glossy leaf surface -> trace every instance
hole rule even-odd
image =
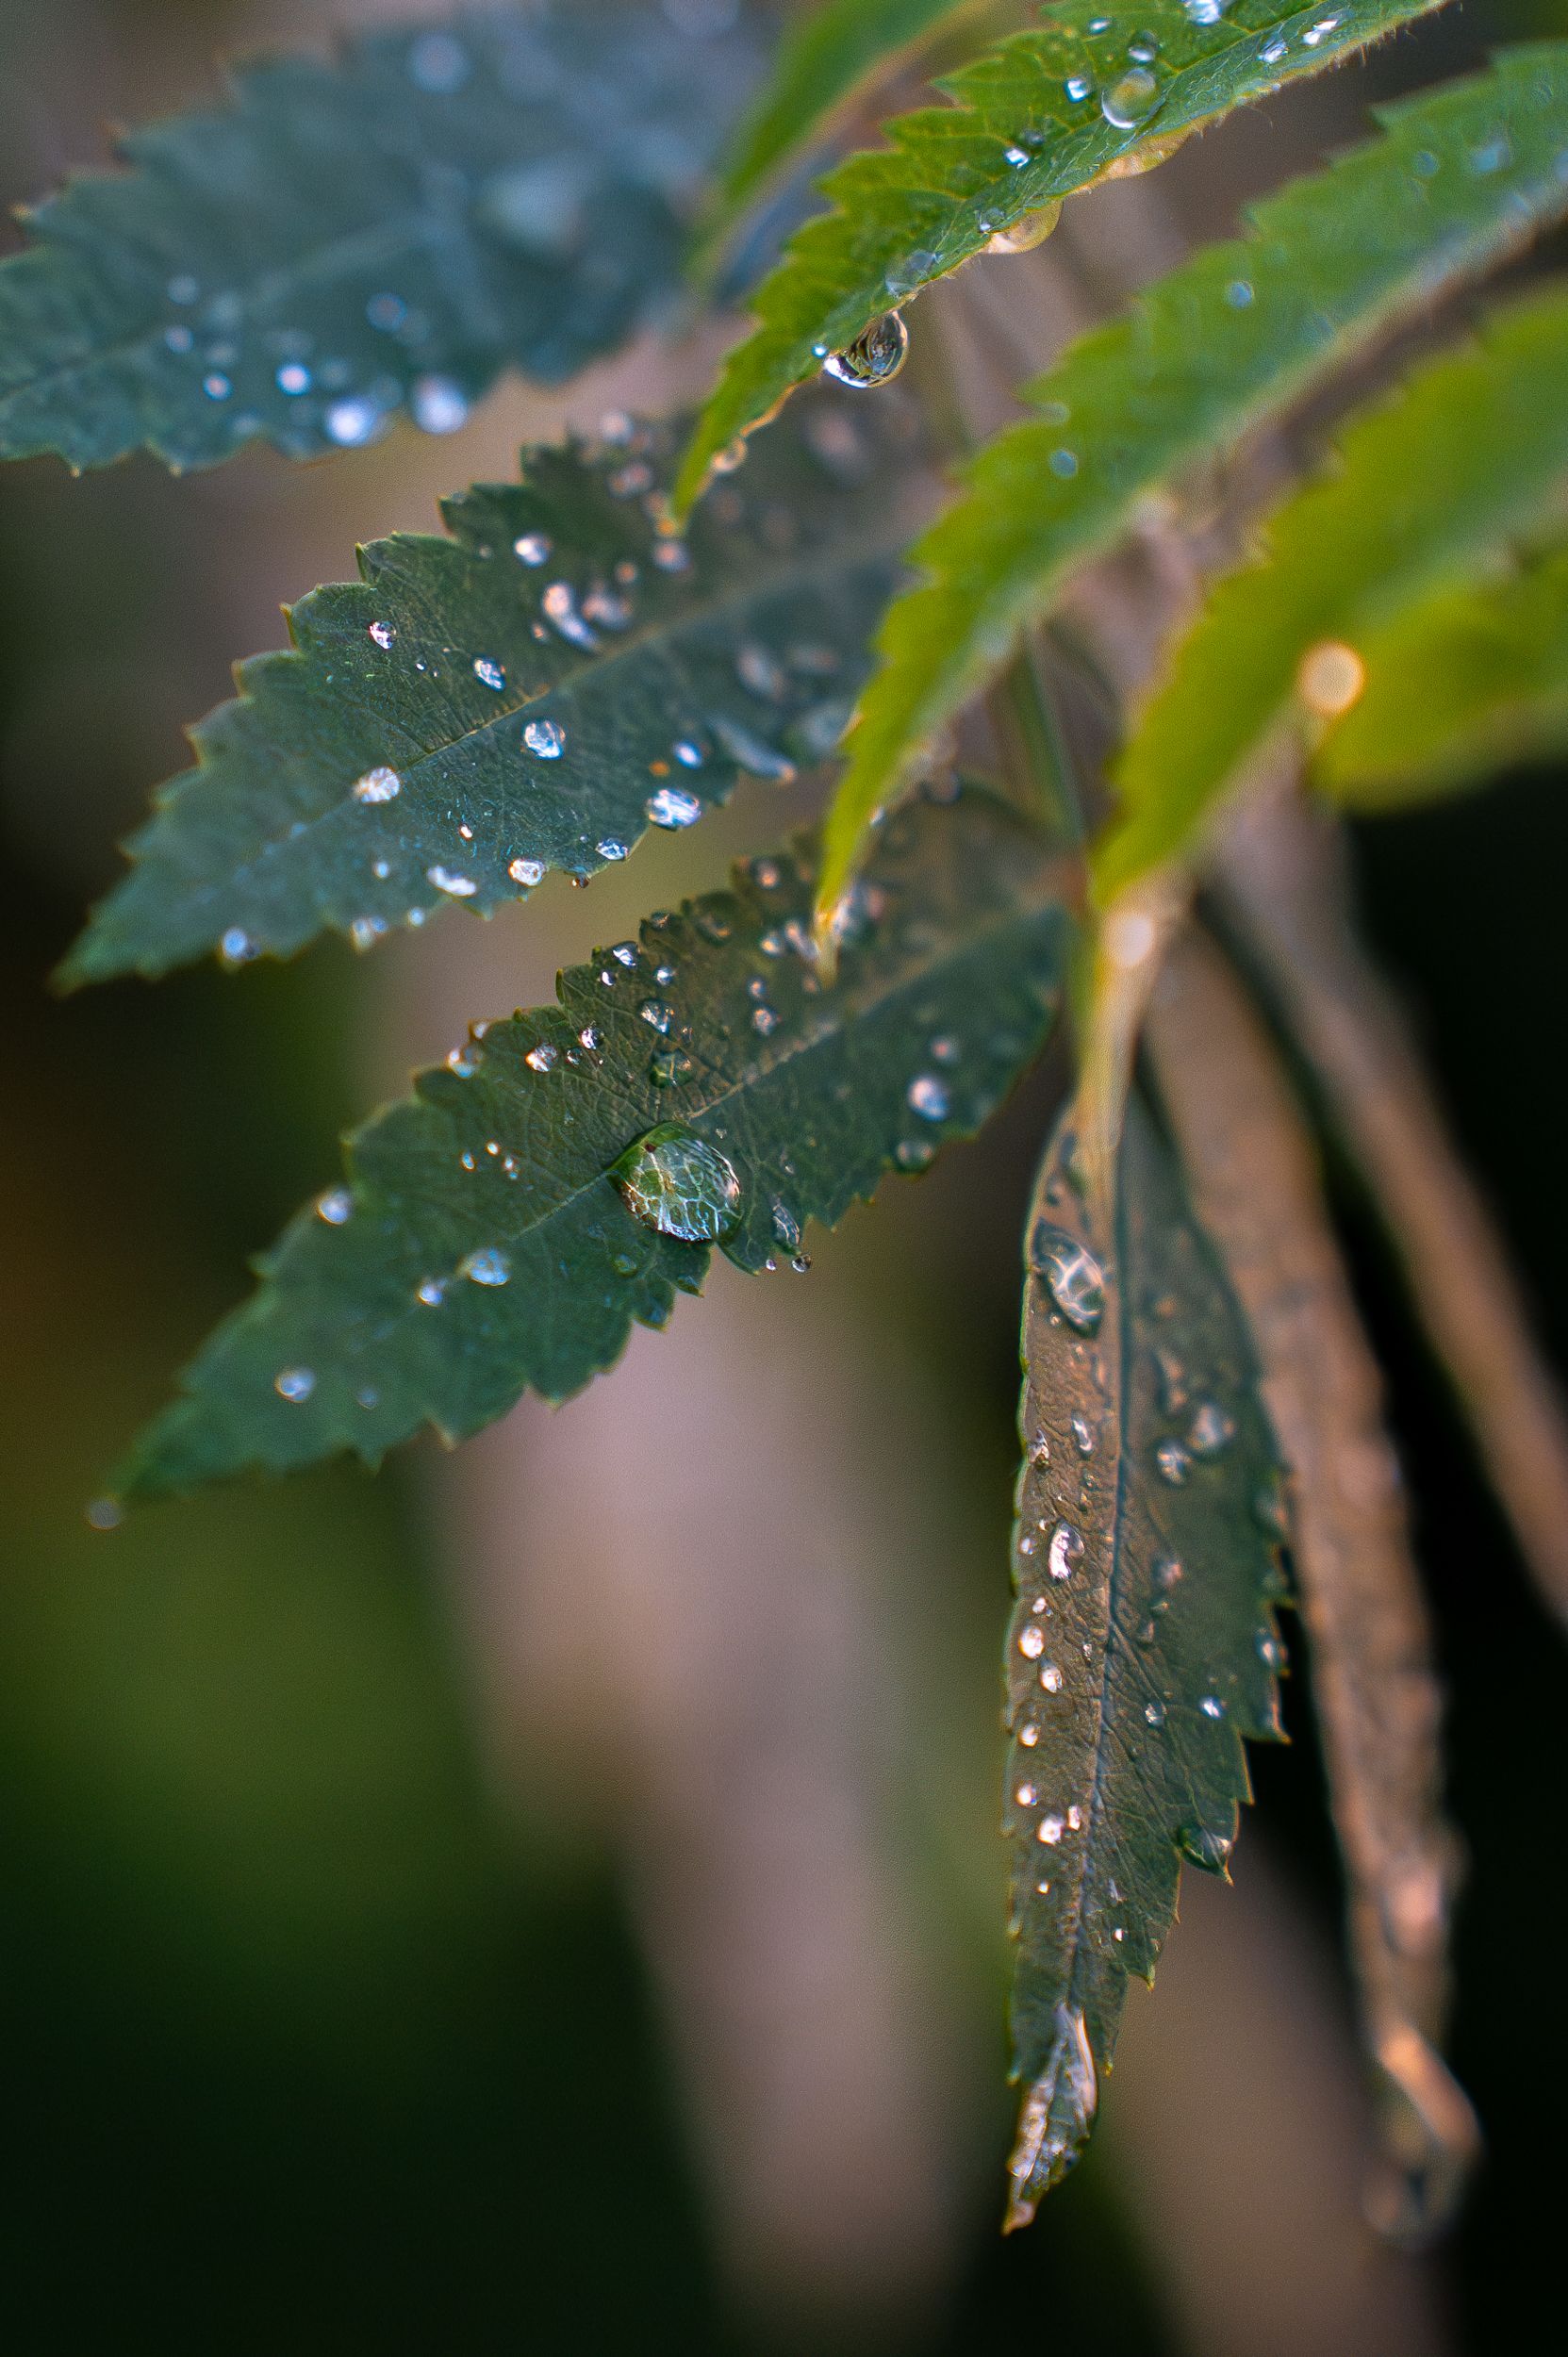
[[[737,871],[731,890],[704,897],[561,977],[558,1003],[491,1024],[350,1142],[346,1181],[301,1214],[266,1263],[259,1292],[210,1342],[187,1376],[187,1394],[146,1434],[121,1476],[127,1493],[175,1492],[249,1467],[289,1468],[350,1450],[370,1460],[424,1426],[462,1438],[500,1415],[527,1387],[560,1400],[616,1360],[635,1321],[662,1326],[678,1293],[701,1287],[713,1237],[747,1270],[796,1255],[809,1219],[833,1224],[890,1168],[922,1169],[946,1140],[974,1132],[1043,1043],[1055,1015],[1067,934],[1057,867],[1036,835],[1004,807],[979,793],[912,810],[887,836],[830,990],[807,953],[815,869],[812,843]],[[658,1152],[670,1125],[687,1144],[679,1162]]]
[[[1188,1210],[1177,1166],[1146,1101],[1133,1095],[1123,1129],[1109,1235],[1081,1202],[1070,1131],[1059,1131],[1043,1166],[1029,1217],[1023,1342],[1022,1466],[1013,1558],[1017,1596],[1008,1644],[1009,1831],[1013,1849],[1013,1923],[1018,1943],[1013,2012],[1015,2074],[1026,2087],[1012,2171],[1011,2224],[1021,2223],[1077,2158],[1094,2119],[1098,2079],[1111,2064],[1129,1974],[1149,1978],[1173,1915],[1181,1857],[1224,1871],[1248,1788],[1241,1738],[1276,1735],[1277,1641],[1269,1602],[1281,1589],[1269,1526],[1279,1473],[1244,1327],[1212,1249]]]
[[[475,486],[445,508],[450,536],[399,536],[360,552],[361,582],[316,590],[289,615],[295,650],[240,667],[241,695],[193,733],[199,765],[163,791],[156,816],[129,845],[134,866],[95,914],[65,971],[74,982],[131,970],[152,975],[217,947],[230,962],[291,951],[328,927],[364,947],[454,902],[482,914],[523,896],[553,867],[583,876],[627,855],[651,825],[685,826],[728,797],[742,773],[785,780],[833,749],[865,670],[870,635],[893,585],[919,469],[913,413],[899,401],[867,417],[841,395],[809,404],[760,444],[743,485],[723,486],[682,542],[660,529],[670,429],[629,426],[612,441],[525,452],[520,485]]]

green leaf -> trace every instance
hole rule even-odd
[[[1043,414],[1000,435],[969,468],[962,499],[917,544],[914,559],[932,578],[892,606],[880,637],[884,664],[870,683],[849,744],[850,763],[830,822],[823,887],[830,899],[850,872],[874,812],[894,798],[930,740],[1004,658],[1019,628],[1052,606],[1073,568],[1101,552],[1130,527],[1141,502],[1186,466],[1232,445],[1404,317],[1493,263],[1540,225],[1568,211],[1563,124],[1568,109],[1568,43],[1510,50],[1490,74],[1378,111],[1385,135],[1259,204],[1242,239],[1203,250],[1143,294],[1126,317],[1081,338],[1026,396]],[[1497,168],[1475,171],[1477,155]]]
[[[449,1439],[477,1431],[530,1387],[558,1401],[615,1360],[634,1321],[662,1326],[679,1291],[700,1290],[713,1237],[748,1271],[797,1255],[807,1220],[834,1224],[891,1168],[922,1169],[946,1140],[973,1133],[1046,1040],[1055,1014],[1069,930],[1057,865],[1024,820],[983,794],[967,793],[952,806],[918,805],[887,834],[831,990],[809,957],[815,842],[736,871],[731,890],[707,896],[561,978],[558,1002],[489,1025],[350,1141],[347,1187],[330,1190],[285,1233],[255,1298],[215,1334],[187,1376],[187,1393],[145,1436],[122,1475],[127,1492],[178,1492],[250,1466],[287,1469],[350,1449],[370,1461],[428,1423]],[[685,1168],[650,1160],[667,1124],[690,1146]]]
[[[1013,2010],[1015,2075],[1025,2083],[1008,2223],[1019,2225],[1077,2158],[1093,2122],[1098,2078],[1111,2064],[1129,1974],[1149,1978],[1173,1915],[1181,1857],[1223,1872],[1249,1788],[1240,1738],[1278,1735],[1275,1668],[1280,1656],[1269,1603],[1283,1586],[1267,1525],[1277,1508],[1278,1468],[1243,1325],[1212,1248],[1192,1219],[1174,1160],[1145,1100],[1133,1095],[1122,1134],[1110,1241],[1080,1199],[1072,1133],[1059,1130],[1042,1167],[1030,1216],[1023,1337],[1022,1467],[1014,1555],[1017,1598],[1008,1643],[1009,1795],[1006,1822],[1014,1852],[1012,1922],[1018,1945]]]
[[[1559,758],[1568,750],[1568,548],[1529,560],[1507,579],[1436,596],[1361,641],[1366,684],[1357,703],[1330,728],[1313,758],[1313,780],[1336,803],[1361,811],[1385,811],[1486,783],[1512,766]]]
[[[1105,174],[1124,157],[1155,148],[1301,74],[1317,72],[1442,3],[1438,0],[1345,0],[1332,8],[1296,9],[1278,0],[1238,0],[1211,24],[1197,24],[1179,0],[1149,0],[1134,11],[1105,12],[1105,0],[1057,0],[1042,27],[1012,37],[938,85],[953,103],[899,117],[886,126],[887,147],[850,157],[820,184],[834,209],[805,223],[751,302],[757,331],[732,354],[684,460],[675,498],[681,513],[696,499],[717,457],[880,316],[985,249],[990,239]]]
[[[722,207],[718,228],[732,223],[784,164],[820,136],[834,115],[874,78],[892,69],[951,19],[974,10],[978,0],[825,0],[786,32],[763,97],[742,125],[722,175]]]
[[[331,63],[300,57],[245,66],[227,111],[178,117],[124,136],[125,173],[79,178],[28,217],[33,246],[0,265],[0,457],[56,451],[77,469],[100,466],[144,443],[176,469],[212,465],[258,438],[297,458],[371,440],[404,404],[427,431],[451,432],[505,366],[556,384],[624,341],[678,291],[684,221],[699,199],[716,150],[756,81],[764,50],[751,11],[729,32],[652,5],[587,0],[557,13],[514,6],[441,26],[356,37]]]
[[[522,896],[552,867],[585,877],[632,849],[652,823],[684,824],[728,797],[742,772],[782,779],[832,750],[865,673],[870,635],[891,591],[918,476],[916,417],[901,401],[847,415],[852,395],[812,404],[761,443],[746,481],[708,502],[686,544],[661,530],[671,429],[630,425],[612,441],[525,452],[521,485],[476,486],[444,509],[451,537],[399,536],[360,552],[361,583],[316,590],[289,618],[297,651],[242,666],[239,697],[193,733],[199,764],[163,790],[156,816],[130,844],[135,865],[100,907],[64,970],[72,983],[133,970],[151,975],[218,946],[230,961],[291,951],[328,926],[364,946],[455,900],[482,915]]]
[[[1314,720],[1349,705],[1362,675],[1360,641],[1434,592],[1483,576],[1517,535],[1539,528],[1568,488],[1568,288],[1560,286],[1490,315],[1474,345],[1421,368],[1395,398],[1365,413],[1341,436],[1337,469],[1289,500],[1272,517],[1266,561],[1230,575],[1212,592],[1203,614],[1180,645],[1115,770],[1122,812],[1094,858],[1096,890],[1105,898],[1151,867],[1186,851],[1211,810],[1276,728],[1308,734]]]

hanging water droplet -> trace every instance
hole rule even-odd
[[[1100,102],[1103,118],[1115,130],[1133,131],[1149,119],[1157,109],[1163,94],[1160,83],[1146,64],[1135,66],[1102,91]]]
[[[1033,250],[1049,237],[1058,225],[1062,211],[1061,201],[1053,202],[1022,215],[1011,224],[991,234],[984,248],[985,254],[997,255],[1017,255]],[[1090,86],[1085,80],[1080,95],[1087,97]],[[1073,95],[1073,83],[1068,83],[1068,94]]]
[[[352,1195],[348,1187],[336,1187],[325,1192],[317,1198],[316,1207],[317,1215],[329,1226],[341,1226],[351,1217],[354,1206]]]
[[[498,1247],[484,1247],[468,1255],[458,1263],[457,1274],[481,1287],[495,1288],[503,1286],[509,1281],[511,1271],[508,1256]]]
[[[726,1159],[695,1134],[675,1125],[664,1125],[648,1132],[615,1166],[611,1174],[635,1216],[659,1232],[686,1242],[715,1242],[729,1234],[740,1220],[743,1190],[735,1172]]]
[[[1232,1845],[1231,1841],[1199,1825],[1184,1824],[1178,1831],[1176,1838],[1178,1849],[1190,1862],[1210,1872],[1224,1872]]]
[[[665,785],[649,798],[644,805],[646,816],[652,824],[668,830],[680,830],[694,824],[702,816],[703,804],[698,796],[683,789]]]
[[[936,1124],[946,1120],[950,1113],[950,1093],[945,1082],[933,1075],[920,1075],[911,1082],[907,1091],[907,1100],[912,1110],[924,1119]]]
[[[402,782],[398,773],[388,766],[379,766],[364,773],[353,785],[353,796],[361,802],[372,804],[387,802],[400,795]]]
[[[1069,1233],[1043,1220],[1037,1224],[1031,1240],[1031,1265],[1035,1275],[1044,1281],[1058,1310],[1076,1330],[1091,1336],[1098,1331],[1105,1306],[1105,1274],[1098,1261],[1090,1252]]]
[[[307,1367],[298,1366],[281,1370],[274,1379],[274,1389],[284,1400],[293,1403],[302,1403],[309,1398],[315,1390],[317,1378],[313,1371]]]
[[[236,966],[254,959],[258,953],[257,947],[249,934],[239,927],[231,927],[223,933],[220,943],[220,954],[225,965]]]
[[[1072,1525],[1063,1522],[1057,1525],[1050,1541],[1048,1556],[1048,1563],[1050,1575],[1055,1580],[1064,1581],[1070,1577],[1073,1568],[1081,1558],[1084,1551],[1084,1541],[1081,1532]]]
[[[890,381],[903,368],[909,346],[909,332],[900,313],[892,310],[875,321],[844,349],[831,353],[823,363],[823,374],[856,389],[869,388]]]

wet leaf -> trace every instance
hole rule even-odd
[[[627,424],[612,440],[525,452],[520,484],[476,486],[445,506],[449,536],[398,535],[360,552],[361,583],[317,589],[289,615],[295,650],[241,666],[241,695],[193,733],[198,765],[162,791],[155,816],[129,844],[133,868],[99,908],[64,970],[74,983],[132,970],[151,975],[216,948],[231,962],[292,951],[328,927],[364,946],[455,902],[482,915],[525,895],[553,867],[584,876],[626,856],[651,826],[683,827],[729,796],[742,774],[786,779],[834,744],[865,670],[869,635],[892,588],[918,484],[914,414],[897,400],[869,419],[841,395],[821,397],[762,440],[744,482],[710,500],[685,543],[659,529],[672,429]]]
[[[1300,75],[1317,72],[1442,3],[1438,0],[1340,0],[1340,5],[1304,11],[1272,0],[1240,0],[1204,24],[1179,0],[1149,0],[1134,11],[1091,0],[1057,0],[1039,28],[1012,36],[937,85],[952,103],[902,115],[884,126],[888,144],[843,162],[820,185],[833,208],[805,224],[751,303],[757,329],[731,356],[682,466],[677,497],[682,509],[697,497],[717,456],[767,416],[833,353],[850,345],[877,318],[984,250],[991,239],[1139,156],[1152,160],[1166,142]]]
[[[1023,820],[982,793],[968,793],[952,805],[919,805],[890,827],[848,928],[836,985],[823,988],[808,948],[816,853],[812,839],[736,872],[732,889],[704,897],[561,977],[558,1002],[489,1025],[350,1141],[346,1180],[301,1214],[267,1261],[256,1298],[218,1331],[188,1375],[186,1393],[145,1436],[122,1474],[127,1493],[176,1492],[248,1467],[289,1468],[349,1450],[371,1461],[426,1424],[449,1438],[467,1436],[505,1410],[526,1387],[560,1400],[614,1361],[634,1322],[662,1326],[679,1291],[700,1290],[714,1236],[743,1269],[791,1261],[811,1218],[832,1225],[890,1168],[920,1170],[947,1140],[974,1133],[1043,1044],[1057,1008],[1067,931],[1059,865]]]
[[[1527,561],[1503,580],[1440,594],[1369,635],[1360,648],[1365,668],[1365,689],[1347,714],[1329,728],[1313,759],[1312,779],[1335,802],[1357,811],[1387,811],[1486,783],[1515,766],[1560,758],[1568,747],[1568,551],[1560,548]]]
[[[1094,2119],[1097,2080],[1111,2064],[1129,1974],[1149,1978],[1172,1918],[1181,1858],[1224,1871],[1248,1788],[1241,1738],[1277,1735],[1275,1672],[1279,1652],[1270,1604],[1281,1585],[1267,1521],[1279,1472],[1246,1334],[1213,1253],[1185,1203],[1177,1166],[1145,1098],[1132,1096],[1123,1130],[1111,1213],[1091,1215],[1081,1197],[1072,1132],[1059,1130],[1039,1175],[1027,1231],[1021,1470],[1014,1555],[1017,1598],[1008,1640],[1009,1831],[1013,1847],[1013,1921],[1018,1944],[1013,2009],[1015,2074],[1025,2083],[1009,2223],[1020,2224],[1077,2158]]]
[[[122,136],[123,173],[79,177],[27,217],[32,245],[0,266],[0,457],[55,451],[78,469],[100,466],[142,444],[178,469],[213,465],[258,438],[297,458],[369,442],[404,410],[430,432],[451,432],[505,367],[557,384],[619,345],[677,296],[685,218],[702,192],[714,156],[761,73],[766,45],[755,10],[728,31],[646,1],[575,0],[570,8],[502,8],[445,24],[356,36],[331,60],[280,58],[239,69],[227,110],[176,117]]]
[[[871,816],[918,766],[927,744],[1006,657],[1018,629],[1050,610],[1072,570],[1124,536],[1148,495],[1200,459],[1225,450],[1344,365],[1355,352],[1448,287],[1479,273],[1538,227],[1568,211],[1562,125],[1568,111],[1568,43],[1509,51],[1489,74],[1378,111],[1383,136],[1258,204],[1241,239],[1203,249],[1140,296],[1126,317],[1081,338],[1025,396],[1039,415],[999,435],[968,469],[960,501],[916,545],[913,561],[930,576],[891,607],[879,640],[883,660],[863,698],[830,828],[823,890],[830,899],[850,873]],[[1497,166],[1477,173],[1477,154]]]
[[[1486,578],[1518,538],[1560,519],[1568,484],[1568,293],[1553,288],[1491,312],[1475,343],[1418,369],[1395,396],[1363,414],[1339,436],[1338,466],[1274,511],[1262,561],[1222,580],[1172,659],[1114,774],[1122,811],[1095,855],[1096,890],[1106,898],[1147,869],[1190,849],[1222,795],[1239,780],[1273,731],[1298,735],[1308,748],[1321,724],[1352,707],[1366,681],[1362,642],[1441,588]]]

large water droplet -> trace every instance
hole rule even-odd
[[[694,824],[702,816],[703,804],[697,795],[678,787],[663,786],[645,801],[645,813],[652,823],[667,830],[680,830]]]
[[[724,1157],[689,1130],[669,1123],[651,1130],[618,1162],[611,1174],[633,1213],[649,1228],[685,1242],[715,1242],[732,1232],[740,1218],[743,1193],[737,1175]]]
[[[1098,1331],[1105,1305],[1105,1275],[1097,1260],[1076,1238],[1047,1221],[1038,1222],[1031,1241],[1031,1264],[1035,1274],[1044,1281],[1058,1310],[1076,1330],[1091,1335]]]
[[[1103,117],[1113,128],[1125,131],[1136,129],[1152,116],[1161,102],[1163,92],[1156,75],[1146,66],[1136,66],[1102,91],[1100,102]]]
[[[1057,1581],[1066,1580],[1084,1552],[1084,1542],[1081,1533],[1070,1524],[1064,1522],[1058,1524],[1051,1536],[1048,1555],[1048,1563],[1050,1576]]]
[[[829,354],[823,364],[823,373],[856,389],[869,388],[890,381],[903,368],[909,346],[908,329],[899,312],[893,310],[877,319],[844,349]]]

